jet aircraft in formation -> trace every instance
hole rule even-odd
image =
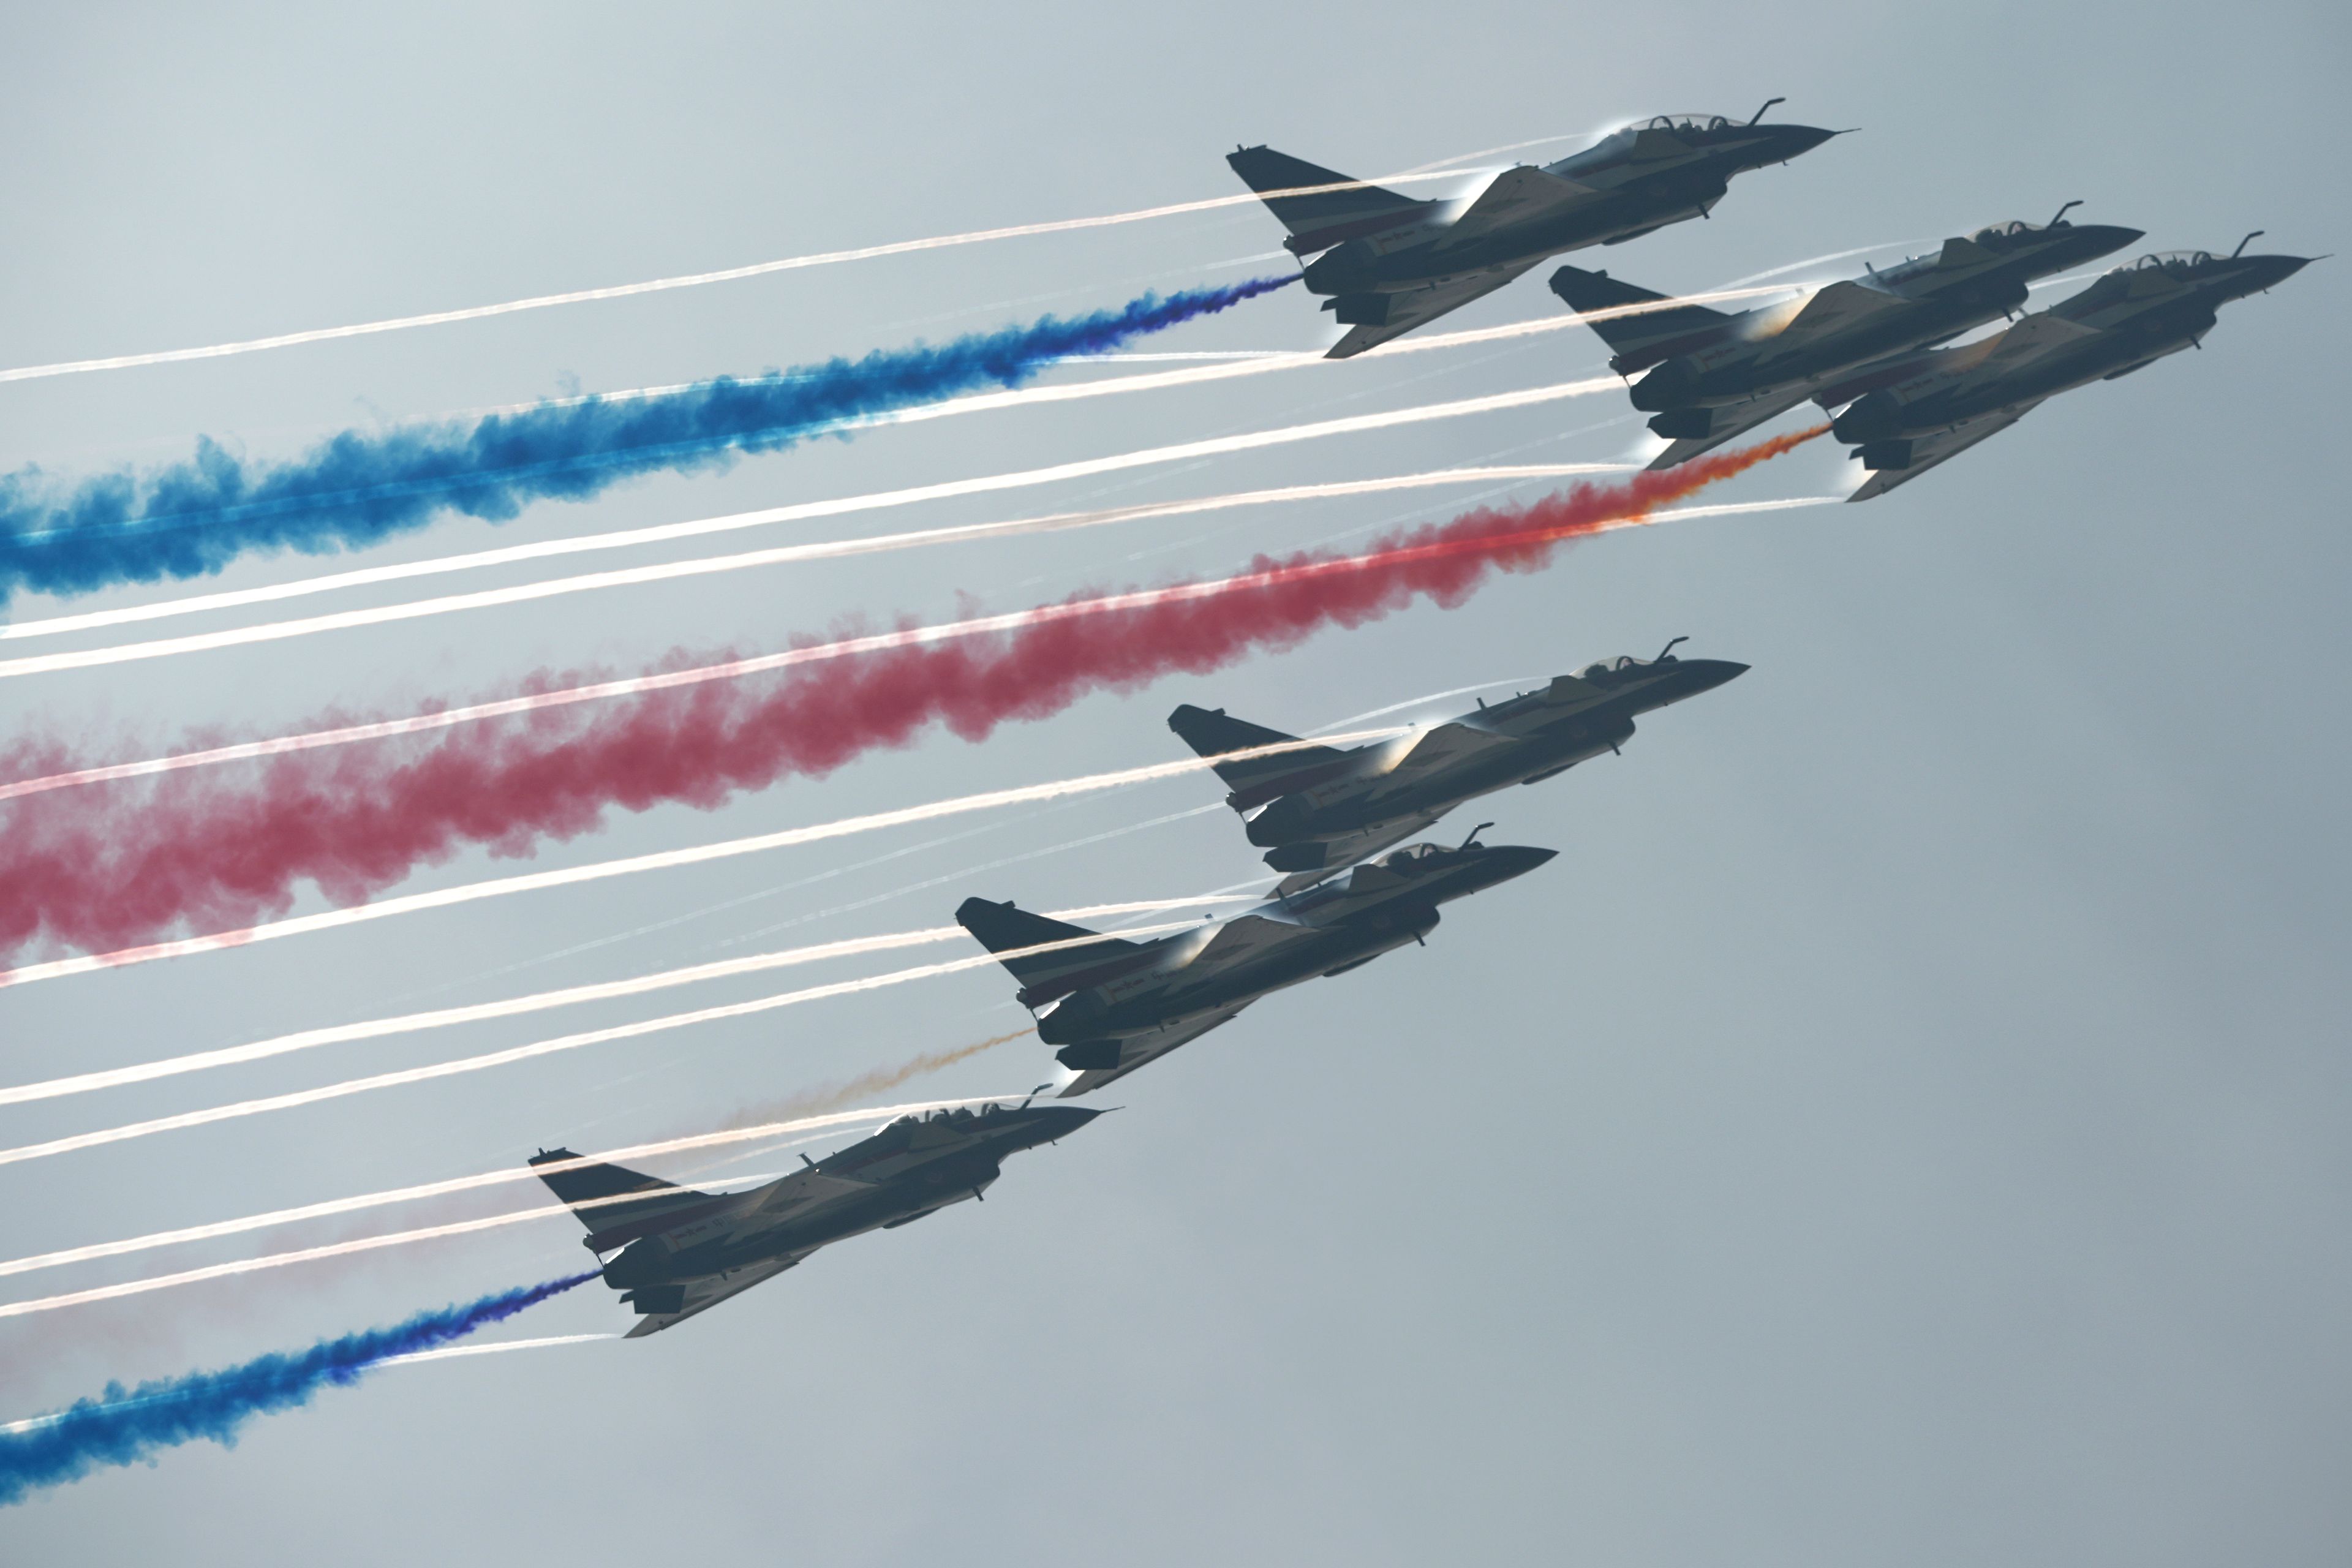
[[[1285,247],[1305,262],[1305,282],[1349,330],[1328,357],[1346,358],[1384,342],[1495,290],[1552,256],[1598,244],[1616,245],[1680,221],[1707,216],[1739,174],[1791,160],[1839,133],[1809,126],[1760,123],[1777,97],[1745,123],[1718,115],[1660,115],[1622,129],[1579,153],[1544,167],[1519,165],[1499,174],[1457,215],[1450,203],[1411,198],[1262,146],[1238,148],[1226,161],[1290,232]]]
[[[2048,225],[2010,222],[1947,239],[1937,252],[1818,289],[1796,301],[1733,314],[1684,303],[1599,273],[1563,265],[1551,278],[1551,290],[1580,314],[1654,304],[1658,309],[1606,316],[1592,324],[1613,352],[1610,368],[1625,376],[1642,375],[1630,388],[1634,407],[1654,414],[1648,428],[1671,443],[1649,467],[1675,468],[1815,396],[1862,367],[1944,342],[2024,308],[2031,283],[2115,251],[2142,237],[2139,229],[2067,223],[2068,204]]]
[[[1836,439],[1850,444],[1872,477],[1848,499],[1864,501],[1895,488],[2007,428],[2051,396],[2099,381],[2118,379],[2172,353],[2200,345],[2223,304],[2268,289],[2309,264],[2305,257],[2242,254],[2252,234],[2227,258],[2203,251],[2157,253],[2109,272],[2081,292],[1977,343],[1927,352],[1864,371],[1821,393],[1816,399],[1826,410],[1843,406],[1832,426]]]
[[[1548,779],[1633,737],[1636,717],[1720,686],[1748,669],[1744,664],[1675,657],[1676,637],[1651,661],[1622,656],[1396,741],[1349,750],[1300,746],[1293,738],[1191,706],[1177,708],[1169,724],[1218,770],[1270,867],[1286,872],[1269,900],[1234,918],[1141,942],[978,898],[965,900],[955,919],[1013,975],[1042,1037],[1071,1077],[1060,1097],[1084,1096],[1228,1022],[1262,997],[1314,978],[1338,976],[1427,936],[1439,924],[1441,906],[1513,879],[1555,858],[1551,848],[1480,844],[1484,823],[1454,847],[1423,842],[1370,859],[1468,800],[1507,786]],[[1010,1154],[1076,1131],[1098,1111],[1024,1102],[898,1118],[877,1134],[766,1185],[726,1195],[697,1192],[558,1148],[530,1160],[541,1179],[586,1225],[606,1281],[640,1317],[631,1338],[662,1331],[795,1265],[821,1247],[870,1230],[898,1227],[982,1192]]]
[[[1747,665],[1674,657],[1677,637],[1654,660],[1607,660],[1439,725],[1351,750],[1316,746],[1214,710],[1180,705],[1169,725],[1218,772],[1265,864],[1281,875],[1271,900],[1233,919],[1140,942],[971,897],[955,918],[1011,972],[1043,1037],[1069,1073],[1062,1097],[1087,1094],[1222,1025],[1275,990],[1353,970],[1434,930],[1442,905],[1514,879],[1553,858],[1553,849],[1477,842],[1392,848],[1471,798],[1549,778],[1631,738],[1638,716],[1725,684]],[[2297,257],[2199,252],[2148,255],[1998,333],[1956,348],[1937,346],[2024,308],[2032,284],[2137,241],[2140,230],[2067,222],[2071,201],[2046,225],[2010,222],[1947,239],[1937,252],[1822,288],[1786,305],[1727,314],[1566,265],[1551,289],[1601,334],[1653,432],[1670,443],[1650,467],[1674,468],[1809,400],[1834,415],[1832,430],[1871,473],[1851,500],[1878,496],[2013,424],[2047,398],[2201,343],[2221,304],[2272,287],[2308,264]],[[1227,161],[1287,228],[1307,283],[1348,330],[1330,357],[1358,354],[1492,291],[1554,254],[1626,240],[1712,210],[1737,174],[1801,155],[1836,132],[1763,122],[1756,117],[1662,116],[1630,126],[1554,164],[1506,170],[1464,208],[1406,197],[1263,147],[1238,149]],[[908,1116],[804,1169],[748,1192],[711,1195],[557,1149],[530,1163],[588,1226],[605,1279],[640,1316],[633,1338],[670,1327],[851,1236],[908,1224],[985,1189],[1009,1155],[1086,1126],[1099,1111],[1026,1101]]]
[[[1536,783],[1620,746],[1633,735],[1635,717],[1720,686],[1748,669],[1742,663],[1675,658],[1677,637],[1653,661],[1622,657],[1555,678],[1546,687],[1402,736],[1346,751],[1318,746],[1218,760],[1296,741],[1294,737],[1197,707],[1180,705],[1169,718],[1170,728],[1212,763],[1230,790],[1225,802],[1243,816],[1249,842],[1265,848],[1265,863],[1286,875],[1276,891],[1292,893],[1425,829],[1465,801],[1512,785]]]
[[[1077,1077],[1062,1092],[1064,1098],[1088,1093],[1218,1026],[1272,992],[1314,978],[1342,974],[1404,944],[1421,942],[1439,922],[1439,906],[1518,877],[1554,858],[1553,849],[1478,844],[1475,831],[1461,846],[1413,845],[1297,894],[1280,897],[1233,919],[1142,943],[1097,933],[1000,903],[969,898],[955,918],[1022,983],[1016,996],[1038,1020],[1038,1034]]]
[[[1170,727],[1213,765],[1270,868],[1286,874],[1269,901],[1234,919],[1144,942],[1129,942],[973,897],[955,916],[1021,983],[1015,997],[1037,1017],[1040,1035],[1076,1078],[1061,1093],[1085,1095],[1223,1024],[1265,994],[1307,980],[1339,975],[1425,936],[1439,923],[1439,906],[1521,876],[1554,858],[1553,849],[1477,843],[1484,823],[1454,848],[1425,842],[1369,860],[1469,800],[1507,786],[1546,780],[1633,737],[1636,717],[1720,686],[1748,668],[1730,661],[1676,658],[1675,639],[1652,661],[1622,656],[1430,729],[1349,751],[1298,746],[1294,737],[1186,704],[1171,714]]]
[[[762,1186],[724,1195],[694,1191],[615,1165],[587,1162],[568,1150],[542,1151],[529,1163],[590,1230],[584,1244],[602,1259],[604,1279],[640,1317],[629,1338],[657,1333],[791,1268],[825,1246],[871,1230],[900,1227],[968,1198],[979,1200],[1010,1154],[1065,1137],[1103,1112],[1080,1107],[1029,1105],[959,1107],[898,1118],[869,1137]]]
[[[1870,475],[1848,500],[1869,500],[2008,427],[2052,395],[2116,377],[2202,340],[2221,304],[2283,281],[2309,258],[2183,252],[2152,254],[1994,336],[1954,349],[1936,346],[2024,308],[2031,284],[2132,244],[2142,230],[2065,221],[2072,201],[2046,226],[2011,221],[1947,239],[1937,252],[1820,289],[1785,305],[1727,313],[1567,265],[1553,273],[1551,289],[1591,323],[1612,349],[1612,368],[1634,381],[1631,399],[1668,445],[1649,466],[1675,468],[1808,401],[1819,403]],[[1776,98],[1745,123],[1721,116],[1664,115],[1627,126],[1556,163],[1507,169],[1465,205],[1411,198],[1262,146],[1238,148],[1226,161],[1291,232],[1284,245],[1302,259],[1306,284],[1349,330],[1328,356],[1352,357],[1497,289],[1548,258],[1598,244],[1612,246],[1712,210],[1737,174],[1796,157],[1839,133],[1808,126],[1762,124]]]
[[[1613,351],[1611,368],[1630,378],[1633,406],[1654,414],[1648,428],[1669,443],[1649,467],[1672,468],[1810,400],[1833,415],[1832,432],[1870,473],[1849,500],[1870,500],[2013,425],[2045,399],[2095,381],[2115,379],[2200,342],[2223,303],[2271,288],[2309,263],[2306,258],[2242,254],[2245,243],[2225,258],[2202,251],[2152,254],[2105,274],[2080,293],[1977,342],[1948,349],[1934,346],[2022,308],[2032,281],[2109,253],[2141,237],[2138,229],[2067,224],[2063,209],[2045,226],[2013,221],[1947,240],[1938,253],[1823,288],[1789,304],[1729,315],[1566,265],[1553,274],[1552,290],[1579,313],[1608,312],[1591,324]]]

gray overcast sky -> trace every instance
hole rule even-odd
[[[1554,672],[1679,635],[1753,673],[1649,724],[1624,753],[1491,803],[1496,838],[1559,847],[1544,871],[1451,911],[1429,946],[1280,998],[1119,1087],[1121,1115],[1013,1163],[985,1205],[842,1247],[669,1335],[417,1367],[0,1514],[8,1562],[467,1562],[751,1553],[840,1563],[1555,1561],[1644,1564],[2340,1563],[2352,1529],[2347,1229],[2347,535],[2338,459],[2347,316],[2341,259],[2225,311],[2205,351],[2071,396],[1887,501],[1615,536],[1480,595],[963,742],[943,735],[706,813],[667,807],[538,855],[567,865],[1181,755],[1162,716],[1190,700],[1295,730],[1449,686]],[[1361,174],[1659,110],[1777,111],[1862,132],[1738,183],[1720,209],[1591,263],[1671,290],[2058,207],[2147,230],[2147,247],[2346,251],[2347,13],[2325,5],[1785,5],[569,6],[1,6],[0,121],[15,216],[0,257],[0,364],[180,347],[891,240],[1229,194],[1223,152],[1256,141]],[[939,923],[970,892],[1041,906],[1194,892],[1255,869],[1222,812],[987,871],[957,872],[1213,800],[1196,778],[1066,807],[855,840],[26,989],[0,998],[8,1082],[821,938]],[[182,456],[200,431],[275,455],[342,426],[794,363],[1235,275],[1280,232],[1239,206],[1183,219],[947,251],[232,360],[0,386],[0,459],[71,473]],[[1455,502],[1376,498],[699,581],[0,688],[6,729],[138,753],[195,725],[257,731],[681,647],[770,647],[851,614],[925,616],[1188,572]],[[1021,1018],[993,970],[1,1172],[11,1256],[673,1133]],[[1603,357],[1587,332],[892,431],[409,538],[367,562],[709,514],[1569,379]],[[341,1331],[579,1265],[575,1226],[558,1223],[0,1326],[0,1416]],[[1617,458],[1638,431],[1614,395],[875,521],[875,529],[1429,468],[1520,447],[1528,459]],[[8,1111],[6,1143],[669,1011],[676,994]],[[1163,349],[1314,347],[1323,320],[1294,291],[1165,338]],[[1852,478],[1820,444],[1726,488],[1721,500],[1827,493]],[[1045,1052],[1024,1041],[918,1087],[979,1094],[1036,1082]],[[16,1282],[16,1295],[240,1255],[228,1243]],[[601,1288],[529,1314],[512,1335],[625,1327]],[[1454,319],[1475,326],[1549,315],[1539,272]],[[513,868],[474,854],[415,878],[425,889]],[[257,1238],[246,1250],[363,1233],[376,1217]],[[316,562],[257,559],[224,585],[292,580]],[[947,883],[777,931],[779,923],[942,876]]]

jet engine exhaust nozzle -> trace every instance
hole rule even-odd
[[[1703,438],[1709,434],[1713,425],[1713,413],[1708,407],[1674,408],[1657,415],[1649,421],[1647,426],[1654,434],[1666,439]]]
[[[1832,434],[1840,442],[1854,446],[1892,438],[1901,434],[1900,401],[1884,390],[1866,395],[1841,414],[1832,423]]]
[[[1677,356],[1662,362],[1631,387],[1630,395],[1633,407],[1644,412],[1662,413],[1687,401],[1700,379],[1699,372],[1687,356]]]

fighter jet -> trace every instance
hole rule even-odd
[[[858,1142],[768,1184],[724,1196],[689,1190],[619,1166],[589,1162],[565,1149],[541,1152],[528,1163],[591,1231],[584,1243],[603,1262],[603,1278],[640,1317],[628,1337],[642,1337],[673,1326],[801,1262],[826,1245],[875,1229],[902,1226],[981,1193],[997,1179],[1005,1157],[1074,1132],[1103,1112],[1081,1108],[1030,1105],[946,1109],[901,1117]]]
[[[1674,468],[1777,416],[1872,363],[1926,348],[2024,308],[2030,282],[2111,253],[2142,237],[2136,228],[2068,223],[2069,202],[2046,226],[2013,221],[1947,239],[1937,252],[1822,289],[1793,301],[1735,314],[1686,304],[1607,317],[1591,324],[1615,352],[1610,366],[1622,376],[1648,371],[1631,389],[1634,407],[1655,415],[1648,427],[1672,444],[1649,465],[1653,469]],[[1669,297],[1565,265],[1553,275],[1550,287],[1572,309],[1583,314],[1668,300]]]
[[[1344,973],[1406,943],[1420,942],[1439,922],[1438,906],[1517,877],[1554,858],[1549,848],[1479,845],[1475,831],[1459,847],[1413,845],[1296,896],[1280,898],[1224,921],[1142,942],[1097,933],[1000,903],[969,898],[955,918],[1021,982],[1017,997],[1037,1018],[1039,1035],[1077,1077],[1061,1091],[1063,1098],[1091,1092],[1228,1021],[1260,997],[1308,979]]]
[[[1932,350],[1865,370],[1819,393],[1815,400],[1827,410],[1846,405],[1832,424],[1834,436],[1853,447],[1872,476],[1847,499],[1859,502],[1881,495],[2014,424],[2050,396],[2097,381],[2117,379],[2169,354],[2200,345],[2224,303],[2270,288],[2306,266],[2310,258],[2243,254],[2255,230],[2226,258],[2201,251],[2150,254],[2103,276],[2084,291],[1993,336],[1959,347]]]
[[[1495,290],[1551,256],[1597,244],[1618,244],[1678,221],[1707,216],[1738,174],[1793,159],[1838,133],[1808,126],[1759,124],[1776,97],[1745,124],[1719,115],[1660,115],[1618,131],[1581,152],[1547,166],[1517,165],[1497,175],[1457,216],[1451,203],[1409,198],[1262,146],[1238,148],[1226,161],[1291,232],[1285,247],[1304,260],[1306,284],[1349,331],[1328,357],[1351,357]]]
[[[1212,763],[1230,790],[1225,802],[1244,817],[1249,842],[1266,848],[1265,864],[1287,875],[1277,887],[1284,894],[1302,889],[1423,830],[1468,799],[1511,785],[1538,783],[1602,752],[1612,752],[1633,735],[1635,717],[1713,689],[1745,672],[1746,664],[1674,657],[1676,637],[1651,662],[1625,656],[1556,678],[1544,687],[1424,730],[1346,751],[1325,747],[1297,748],[1292,737],[1211,710],[1180,705],[1169,718],[1170,728]],[[1293,746],[1275,754],[1217,759],[1286,742]]]

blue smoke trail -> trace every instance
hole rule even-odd
[[[446,1344],[599,1276],[589,1272],[485,1297],[469,1304],[420,1313],[395,1326],[322,1341],[297,1353],[271,1353],[227,1369],[152,1381],[128,1391],[111,1383],[99,1400],[83,1399],[29,1430],[0,1435],[0,1507],[16,1504],[35,1490],[79,1479],[98,1466],[124,1466],[152,1458],[157,1450],[204,1437],[233,1447],[241,1425],[255,1415],[302,1405],[325,1384],[348,1385],[389,1358]]]
[[[627,476],[727,467],[738,453],[775,451],[861,416],[878,415],[987,385],[1015,387],[1057,359],[1099,353],[1297,281],[1297,274],[1160,297],[1150,292],[1117,310],[1031,323],[745,380],[723,377],[659,398],[544,404],[524,412],[374,434],[346,430],[292,462],[250,465],[204,437],[193,459],[144,478],[126,468],[58,488],[36,466],[0,477],[0,605],[24,590],[62,595],[215,573],[248,551],[290,549],[312,554],[363,547],[423,524],[444,509],[501,522],[536,499],[588,500]]]

